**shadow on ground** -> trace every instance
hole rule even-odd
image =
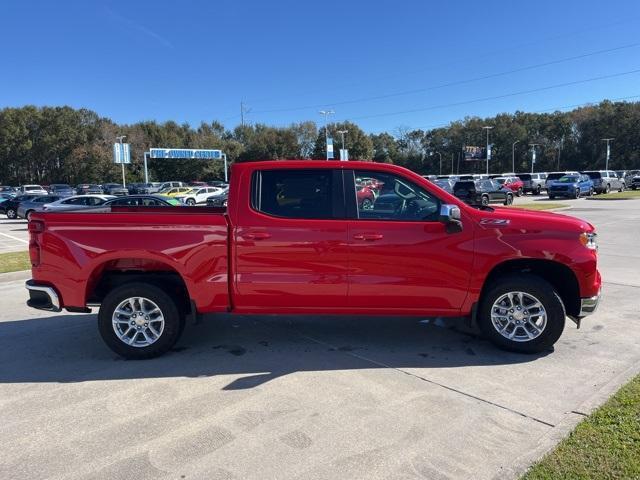
[[[482,339],[460,331],[461,321],[455,320],[447,322],[392,317],[234,316],[227,315],[208,317],[200,324],[187,326],[180,342],[173,351],[160,358],[143,361],[127,361],[110,352],[98,335],[95,315],[61,315],[0,323],[0,383],[49,382],[81,382],[99,380],[172,377],[210,377],[222,375],[239,375],[224,388],[230,390],[251,388],[293,372],[388,368],[451,368],[463,366],[511,364],[534,361],[541,355],[523,355],[501,351]]]

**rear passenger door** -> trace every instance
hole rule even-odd
[[[344,204],[343,176],[341,170],[329,168],[314,169],[275,168],[253,171],[251,179],[241,179],[241,184],[250,183],[249,198],[240,198],[236,205],[240,225],[236,225],[233,234],[235,249],[235,308],[240,311],[258,312],[264,310],[272,312],[328,312],[340,310],[347,306],[348,264],[348,249],[347,240],[348,222],[345,217]],[[242,193],[246,187],[240,186]]]

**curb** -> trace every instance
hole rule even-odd
[[[636,362],[621,372],[608,382],[592,395],[571,411],[566,413],[564,418],[541,437],[536,447],[524,456],[519,457],[509,466],[493,477],[495,480],[507,478],[518,479],[534,464],[540,460],[551,451],[575,429],[577,425],[596,409],[601,406],[623,386],[640,373],[640,362]]]
[[[22,280],[27,280],[31,278],[31,270],[23,270],[19,271],[4,273],[0,273],[0,284],[12,282]]]

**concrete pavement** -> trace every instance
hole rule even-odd
[[[600,309],[577,330],[570,321],[554,352],[533,356],[501,352],[483,340],[456,330],[456,324],[403,318],[242,317],[220,316],[188,328],[176,350],[161,358],[142,362],[124,361],[110,352],[99,338],[94,315],[49,314],[25,308],[22,279],[9,279],[0,285],[0,478],[218,479],[359,478],[366,479],[515,478],[640,368],[640,330],[633,327],[638,315],[640,252],[636,244],[640,228],[640,201],[606,202],[579,200],[568,213],[587,219],[599,227],[601,265],[606,292]]]
[[[19,219],[13,220],[8,219],[3,214],[0,219],[0,253],[2,253],[27,250],[29,241],[26,220]]]

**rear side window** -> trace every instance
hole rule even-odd
[[[258,171],[254,173],[252,184],[252,207],[256,210],[275,217],[308,219],[321,219],[342,218],[343,202],[340,194],[342,190],[341,173],[330,169],[278,169]]]

